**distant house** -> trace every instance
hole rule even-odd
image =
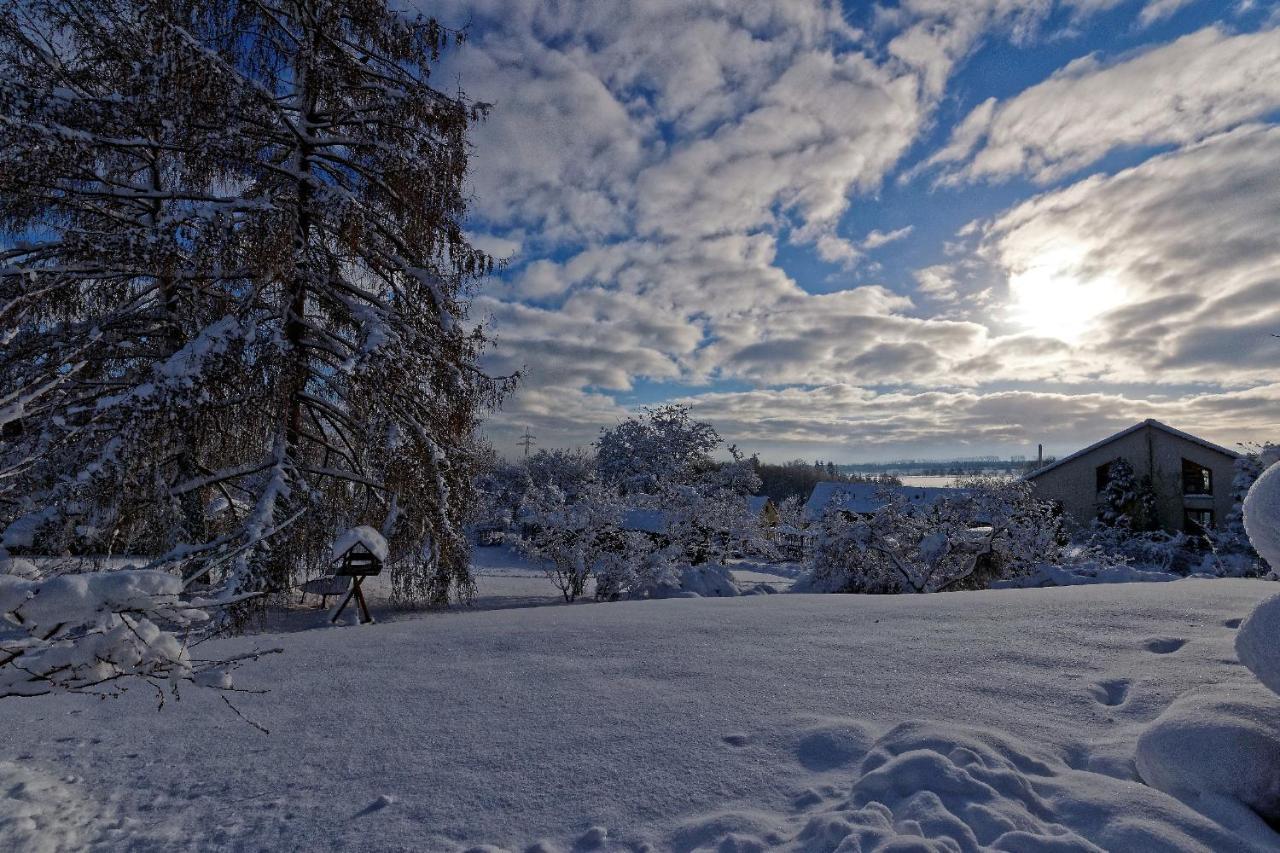
[[[1166,531],[1182,530],[1194,533],[1220,524],[1232,506],[1231,486],[1237,453],[1150,418],[1028,474],[1025,479],[1032,484],[1038,496],[1055,502],[1067,516],[1086,526],[1097,517],[1099,494],[1108,483],[1111,464],[1122,458],[1132,465],[1137,482],[1149,477],[1155,500],[1155,522]]]
[[[884,505],[883,494],[890,492],[902,494],[910,504],[927,506],[944,497],[958,495],[962,490],[952,488],[899,486],[867,483],[818,482],[815,486],[803,510],[803,520],[809,524],[820,521],[830,505],[835,501],[842,512],[848,515],[871,514]]]

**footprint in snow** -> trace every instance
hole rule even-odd
[[[1238,629],[1242,623],[1242,618],[1234,618],[1223,621],[1223,626],[1229,629]]]
[[[823,802],[824,798],[816,790],[809,788],[799,795],[793,800],[793,807],[798,811],[806,810]]]
[[[750,743],[750,736],[740,733],[734,733],[723,736],[722,741],[734,747],[744,747]]]
[[[1115,707],[1123,704],[1127,699],[1130,686],[1129,679],[1111,679],[1099,682],[1093,686],[1091,691],[1095,699],[1099,704],[1109,707]]]
[[[381,810],[396,802],[395,797],[384,794],[378,797],[362,809],[353,815],[353,817],[360,817],[368,815]]]
[[[1177,651],[1183,647],[1187,641],[1180,638],[1156,638],[1147,641],[1143,646],[1149,651],[1156,654],[1169,654]]]

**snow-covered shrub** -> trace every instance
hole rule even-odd
[[[521,512],[528,527],[528,534],[517,539],[517,546],[526,557],[543,567],[567,602],[572,602],[583,593],[592,574],[599,571],[618,573],[622,567],[614,565],[627,550],[627,542],[621,531],[621,508],[608,491],[592,481],[582,485],[576,495],[567,495],[553,480],[530,488]]]
[[[728,566],[712,563],[690,565],[673,559],[662,549],[653,547],[651,542],[635,532],[627,532],[624,546],[602,561],[596,573],[596,597],[602,600],[615,601],[621,599],[658,599],[680,597],[724,597],[737,596],[739,591]]]
[[[656,557],[656,549],[651,539],[639,532],[622,530],[611,542],[598,561],[594,570],[596,599],[607,601],[616,601],[621,599],[653,597],[649,594],[669,583],[677,582],[667,561]]]
[[[206,602],[185,596],[183,579],[167,572],[143,569],[122,569],[30,578],[0,573],[0,698],[67,692],[100,693],[122,691],[131,680],[144,680],[157,689],[163,702],[164,687],[175,692],[182,682],[226,689],[231,686],[230,668],[261,653],[220,661],[193,659],[189,644],[190,634],[211,621]]]
[[[765,537],[764,527],[758,514],[751,512],[743,494],[711,484],[700,483],[695,485],[677,486],[665,490],[660,498],[665,524],[664,533],[670,545],[665,554],[675,563],[695,566],[710,563],[722,564],[730,557],[745,553],[766,554],[771,552],[771,545]]]
[[[1139,531],[1125,527],[1096,524],[1078,538],[1082,547],[1145,571],[1168,572],[1187,575],[1203,562],[1205,541],[1204,536],[1192,536],[1180,531],[1171,533],[1164,531]]]
[[[819,526],[809,572],[794,588],[798,591],[890,593],[899,592],[929,592],[987,587],[997,579],[1029,575],[1041,565],[1059,560],[1064,549],[1060,522],[1047,503],[1035,499],[1023,481],[974,480],[955,493],[928,504],[912,504],[901,491],[884,491],[880,508],[867,515],[851,515],[836,505],[830,506]]]
[[[540,449],[525,460],[522,466],[527,473],[527,478],[531,485],[538,488],[554,487],[563,493],[572,501],[599,482],[595,458],[584,450]]]

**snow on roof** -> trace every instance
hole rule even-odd
[[[748,511],[754,514],[758,514],[763,513],[770,501],[770,497],[763,495],[753,495],[746,498]]]
[[[845,483],[825,481],[815,484],[813,491],[804,508],[803,517],[806,522],[819,521],[828,506],[836,499],[842,508],[852,512],[863,513],[873,512],[883,506],[884,502],[879,496],[883,490],[902,493],[911,504],[928,505],[945,496],[953,496],[964,491],[956,488],[932,487],[897,486],[874,483]]]
[[[622,516],[622,529],[653,533],[665,533],[667,526],[667,515],[663,510],[654,508],[630,508],[623,511]]]
[[[1099,441],[1048,464],[1025,475],[1023,480],[1031,480],[1047,472],[1079,458],[1099,448],[1146,427],[1156,428],[1168,434],[1191,442],[1234,459],[1239,457],[1238,453],[1193,435],[1174,428],[1154,419],[1146,419]]]
[[[358,544],[363,546],[380,561],[387,561],[389,554],[388,546],[384,537],[376,530],[369,526],[364,525],[350,528],[335,540],[332,547],[332,559],[336,560],[343,556],[353,547]]]

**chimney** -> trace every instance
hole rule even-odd
[[[1037,445],[1038,447],[1037,462],[1038,466],[1043,465],[1043,443]]]

